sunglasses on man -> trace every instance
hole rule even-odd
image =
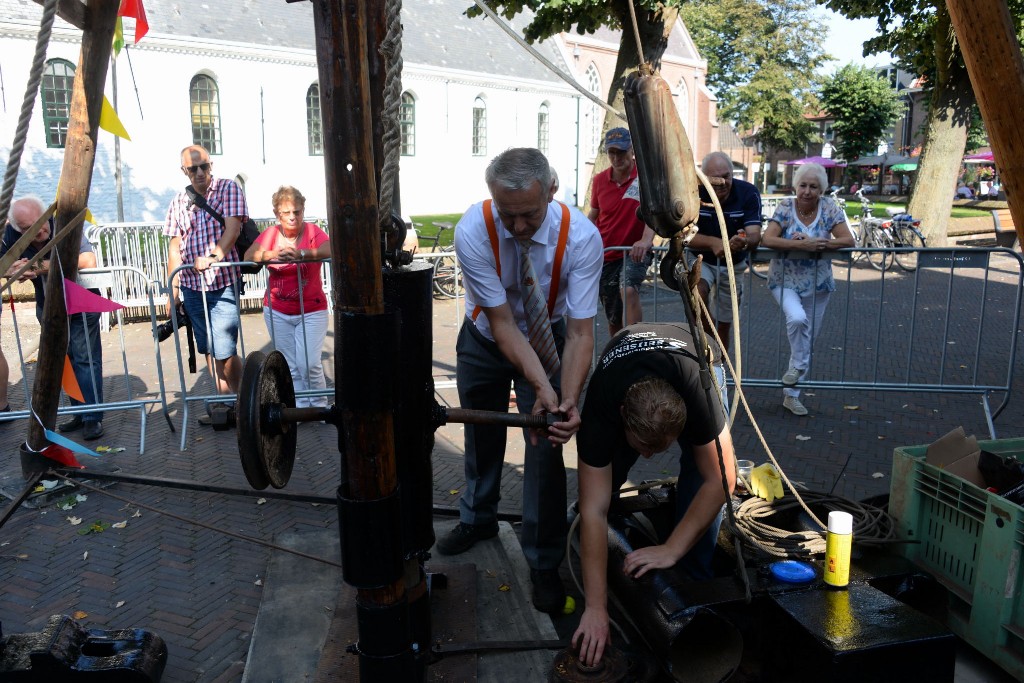
[[[197,171],[201,169],[204,173],[209,171],[211,167],[211,162],[205,162],[200,164],[188,166],[182,168],[190,175],[194,175]]]

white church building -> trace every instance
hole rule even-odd
[[[307,196],[307,216],[326,216],[323,144],[311,3],[276,0],[240,0],[224,3],[177,0],[146,1],[150,31],[139,45],[132,45],[133,21],[124,20],[128,46],[108,73],[106,92],[131,138],[116,145],[112,134],[100,131],[89,206],[98,223],[118,222],[117,162],[121,164],[123,222],[162,222],[170,200],[188,181],[180,169],[180,149],[196,141],[210,149],[215,176],[236,178],[244,187],[253,217],[271,217],[270,195],[281,184],[295,185]],[[494,155],[514,145],[537,147],[546,153],[560,177],[562,200],[583,204],[599,147],[605,112],[551,72],[488,19],[465,17],[470,0],[405,0],[404,13],[400,180],[402,212],[407,215],[460,212],[486,195],[483,170]],[[71,88],[79,57],[81,32],[58,18],[46,54],[46,66],[22,158],[15,195],[34,194],[46,200],[54,197],[62,163]],[[42,7],[31,0],[0,0],[0,159],[6,168],[26,88]],[[681,22],[674,29],[660,70],[672,89],[697,158],[718,148],[714,98],[705,86],[706,65]],[[618,47],[618,31],[603,30],[593,35],[562,34],[535,45],[539,52],[586,89],[604,99],[608,93]],[[511,22],[520,34],[527,21],[520,17]]]

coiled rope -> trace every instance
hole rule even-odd
[[[41,22],[29,77],[14,140],[9,157],[2,190],[0,190],[0,226],[6,222],[14,191],[31,118],[40,83],[57,7],[57,0],[45,0]]]
[[[402,86],[401,79],[403,61],[401,49],[403,30],[401,19],[402,0],[389,0],[386,7],[387,30],[379,50],[385,61],[384,108],[382,113],[384,161],[381,174],[381,184],[378,195],[379,205],[379,224],[382,231],[390,231],[392,223],[392,211],[397,175],[398,177],[401,141],[400,136],[400,113]]]

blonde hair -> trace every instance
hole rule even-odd
[[[622,404],[624,425],[640,442],[650,445],[657,445],[668,437],[678,436],[685,424],[687,415],[685,403],[679,394],[666,380],[656,377],[647,377],[631,385],[627,391]]]
[[[297,208],[304,209],[306,199],[299,190],[291,186],[281,186],[272,196],[272,206],[276,215],[279,206],[282,202],[290,200]]]

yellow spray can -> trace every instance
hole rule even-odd
[[[850,513],[838,511],[831,511],[828,516],[828,529],[826,539],[826,552],[823,579],[826,584],[833,587],[842,588],[848,586],[851,552],[853,519]]]

